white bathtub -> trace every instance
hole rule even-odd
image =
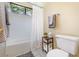
[[[8,41],[7,39],[6,46],[6,56],[13,57],[18,56],[22,54],[29,53],[27,52],[31,51],[30,46],[30,41],[21,40],[17,41],[16,40],[14,41]]]

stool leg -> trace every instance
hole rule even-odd
[[[54,43],[52,38],[52,49],[54,49]]]
[[[49,48],[48,39],[47,41],[47,54],[49,50]]]

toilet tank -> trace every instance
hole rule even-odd
[[[73,55],[77,55],[76,54],[78,50],[78,43],[79,37],[68,36],[64,35],[56,35],[57,48],[61,48],[60,49],[65,51]]]

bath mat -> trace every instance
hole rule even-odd
[[[21,55],[16,57],[34,57],[34,56],[31,51],[25,54],[23,54]]]

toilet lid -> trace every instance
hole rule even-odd
[[[68,57],[70,55],[68,53],[59,49],[54,49],[50,51],[49,51],[47,55],[47,57]]]

